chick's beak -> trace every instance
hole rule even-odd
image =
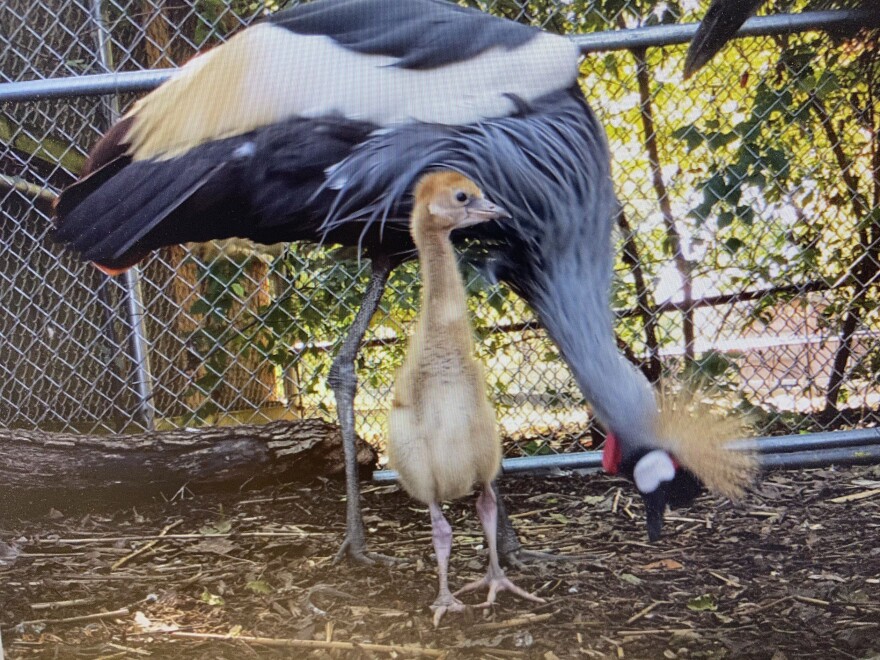
[[[480,197],[474,197],[466,206],[469,223],[474,223],[484,222],[497,219],[508,219],[512,218],[511,214],[505,209],[500,206]]]

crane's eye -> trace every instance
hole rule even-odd
[[[461,191],[459,191],[456,195],[456,200],[461,203],[466,203],[468,200],[468,196],[465,192]]]

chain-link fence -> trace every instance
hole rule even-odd
[[[582,65],[582,85],[609,134],[622,213],[614,294],[621,348],[653,379],[695,377],[715,386],[718,400],[755,411],[759,433],[783,434],[873,425],[880,405],[880,320],[876,303],[880,257],[880,58],[870,36],[847,41],[812,32],[732,43],[695,81],[682,82],[683,46],[591,54]],[[311,416],[334,417],[334,400],[324,380],[367,281],[368,268],[350,253],[303,245],[264,250],[234,243],[168,248],[154,255],[131,277],[110,279],[48,242],[52,198],[81,170],[86,152],[134,97],[105,95],[7,102],[0,112],[0,426],[101,432]],[[0,83],[174,67],[277,5],[245,0],[5,0],[0,7]],[[523,304],[505,288],[490,287],[475,270],[469,270],[472,310],[509,454],[572,451],[590,445],[593,435],[587,408],[570,373]],[[360,358],[359,433],[380,442],[392,380],[418,300],[418,269],[411,263],[396,271]],[[473,3],[482,9],[569,35],[697,19],[697,3],[643,0],[498,0]]]

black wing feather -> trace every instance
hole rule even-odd
[[[413,69],[429,69],[467,60],[493,47],[517,48],[539,34],[537,28],[501,19],[476,10],[462,7],[443,0],[400,0],[393,2],[378,0],[318,0],[276,13],[267,19],[271,23],[301,34],[327,36],[346,48],[360,53],[401,58],[397,66]]]
[[[128,157],[118,158],[63,192],[57,204],[55,240],[69,244],[87,259],[112,268],[128,266],[152,250],[165,245],[235,237],[249,238],[262,243],[322,239],[321,225],[336,191],[318,192],[326,178],[326,170],[343,159],[376,128],[372,125],[339,118],[291,119],[245,135],[205,144],[173,159],[133,161]]]
[[[63,193],[57,207],[57,228],[53,236],[56,241],[69,244],[87,259],[106,265],[126,262],[125,255],[132,252],[142,253],[155,248],[155,240],[150,240],[150,246],[139,243],[147,234],[153,233],[162,222],[171,217],[188,201],[199,194],[216,195],[219,191],[215,185],[205,190],[211,180],[224,178],[228,165],[203,153],[193,153],[172,161],[154,161],[132,162],[127,158],[112,161],[79,184]],[[82,187],[83,182],[95,188],[94,193]],[[226,195],[220,192],[218,207]]]

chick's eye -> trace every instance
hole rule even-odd
[[[468,201],[468,196],[465,192],[461,191],[459,191],[456,195],[456,200],[461,203],[464,203]]]

